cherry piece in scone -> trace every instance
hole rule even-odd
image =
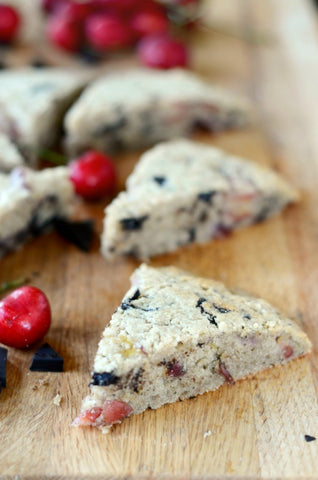
[[[79,2],[74,0],[70,0],[67,2],[62,2],[56,9],[59,16],[64,18],[71,22],[83,22],[92,11],[92,7],[91,2],[87,1],[83,1]]]
[[[20,25],[20,16],[16,9],[9,5],[0,4],[0,42],[6,43],[10,43],[15,37]]]
[[[99,51],[105,51],[123,48],[132,44],[133,40],[132,34],[130,29],[123,19],[116,15],[107,13],[96,13],[89,16],[86,20],[84,29],[86,41],[90,47],[94,48]]]
[[[74,185],[76,193],[87,200],[98,200],[113,192],[116,180],[116,175],[114,166],[111,159],[105,154],[95,151],[88,151],[79,157],[70,164],[70,178]]]
[[[46,296],[40,289],[30,286],[24,286],[15,290],[9,295],[0,301],[0,342],[8,346],[21,349],[29,347],[42,339],[49,329],[51,321],[51,311],[49,302]]]
[[[141,62],[147,66],[162,69],[168,69],[176,67],[186,67],[188,64],[188,52],[185,45],[166,34],[161,35],[147,36],[140,41],[138,45],[138,55]]]
[[[66,17],[64,18],[61,14],[56,14],[49,18],[47,25],[47,33],[48,37],[53,44],[58,47],[66,51],[75,52],[79,50],[81,45],[81,33],[80,26],[75,22],[69,21]]]

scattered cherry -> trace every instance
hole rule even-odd
[[[97,13],[88,17],[85,23],[85,34],[87,42],[90,46],[100,51],[111,50],[127,47],[132,43],[132,37],[130,29],[120,17],[114,14],[102,13]]]
[[[51,309],[47,297],[42,291],[35,287],[29,286],[24,286],[15,290],[9,295],[0,301],[0,342],[8,346],[22,349],[30,346],[42,339],[49,329],[51,321]]]
[[[115,169],[111,159],[107,156],[97,151],[89,151],[70,163],[70,177],[75,187],[75,192],[87,200],[97,200],[102,198],[109,194],[114,190],[116,178]]]
[[[79,50],[81,43],[81,32],[78,25],[74,22],[70,21],[66,18],[58,14],[56,14],[49,18],[47,26],[47,33],[49,38],[53,44],[65,50],[72,52]]]
[[[138,53],[140,61],[147,66],[162,69],[168,69],[176,67],[186,67],[188,63],[188,53],[186,47],[180,42],[171,37],[170,35],[165,34],[161,35],[147,36],[140,41],[138,47]]]
[[[132,29],[138,37],[142,37],[153,34],[157,34],[162,33],[168,31],[169,27],[169,21],[166,15],[162,13],[154,11],[141,10],[133,15],[130,21],[130,25]]]
[[[19,28],[20,24],[20,16],[15,8],[14,8],[9,5],[0,5],[0,42],[8,43],[12,42]]]

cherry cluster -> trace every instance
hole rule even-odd
[[[55,46],[70,52],[90,51],[102,57],[111,52],[132,48],[136,48],[137,54],[141,62],[147,66],[165,69],[175,67],[185,67],[188,63],[188,52],[186,46],[172,34],[173,23],[169,14],[171,7],[186,7],[190,3],[197,3],[199,0],[170,0],[163,3],[152,0],[85,0],[80,2],[75,0],[43,0],[43,7],[47,15],[47,34],[50,40]]]

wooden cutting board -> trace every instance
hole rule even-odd
[[[215,23],[227,22],[243,33],[250,26],[270,37],[270,42],[252,43],[208,30],[193,37],[194,70],[206,77],[245,93],[254,103],[257,116],[255,127],[245,131],[210,136],[202,135],[197,138],[276,169],[302,192],[302,201],[274,219],[205,245],[184,247],[175,253],[158,257],[150,263],[155,266],[173,264],[197,274],[222,280],[228,285],[265,298],[294,318],[309,335],[313,343],[312,356],[258,375],[254,379],[223,387],[219,391],[130,418],[106,436],[95,430],[71,428],[70,424],[79,411],[81,399],[88,391],[89,375],[100,334],[129,285],[129,276],[139,262],[124,259],[110,265],[100,256],[98,235],[91,253],[84,254],[52,233],[34,240],[21,250],[0,261],[0,282],[25,276],[48,294],[53,310],[53,324],[45,339],[65,358],[65,372],[44,374],[28,372],[33,351],[21,352],[9,348],[8,365],[8,385],[0,394],[0,478],[61,479],[154,478],[193,479],[250,478],[283,479],[318,478],[318,410],[317,405],[318,285],[318,40],[316,20],[309,0],[212,0],[207,2],[207,18]],[[138,158],[138,154],[127,154],[117,160],[120,190]],[[82,206],[79,216],[95,218],[97,232],[101,231],[102,214],[104,203]],[[317,437],[317,441],[305,442],[305,434]],[[57,394],[62,398],[59,407],[53,401]]]

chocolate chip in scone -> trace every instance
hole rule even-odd
[[[316,440],[316,437],[309,435],[305,434],[307,435],[304,435],[305,441],[307,442],[311,442]]]
[[[123,115],[121,116],[120,116],[115,120],[111,123],[107,123],[106,125],[103,125],[94,130],[95,131],[91,134],[95,137],[98,137],[106,135],[111,134],[124,127],[128,124],[128,119]]]
[[[90,385],[99,386],[106,386],[114,384],[117,384],[120,379],[121,378],[117,376],[110,372],[96,373],[95,371],[92,375],[92,379],[91,380]]]
[[[133,295],[133,296],[129,298],[129,301],[132,301],[138,299],[140,296],[140,291],[138,288]]]
[[[251,320],[251,318],[250,314],[245,314],[244,313],[243,318],[247,320]]]
[[[199,221],[200,223],[204,223],[209,217],[208,218],[208,213],[205,211],[204,211],[200,214],[199,219]]]
[[[196,230],[193,228],[192,228],[188,230],[189,236],[188,242],[190,243],[195,241],[196,235]]]
[[[126,231],[139,230],[141,230],[144,222],[149,218],[147,214],[143,216],[139,217],[133,217],[121,219],[120,222],[122,229]]]
[[[222,307],[220,307],[214,303],[213,304],[214,308],[219,312],[223,314],[228,313],[232,310],[230,310]]]
[[[39,69],[48,67],[48,63],[42,59],[38,57],[36,57],[31,61],[30,66],[34,67],[32,68],[37,68]]]
[[[6,373],[7,359],[7,355],[8,351],[6,348],[0,347],[0,393],[2,387],[5,388],[6,386]]]
[[[63,372],[63,358],[55,352],[51,346],[47,343],[43,344],[34,354],[30,368],[31,371],[50,372]]]
[[[155,182],[161,186],[164,184],[165,184],[166,180],[166,177],[160,176],[154,176],[153,179]]]
[[[200,200],[209,204],[211,204],[212,199],[216,192],[212,190],[210,191],[199,193],[198,198]]]
[[[144,371],[145,370],[141,367],[136,373],[132,375],[128,383],[128,387],[132,390],[137,393],[139,392],[142,385],[142,376]]]
[[[201,297],[198,301],[196,305],[197,308],[200,308],[200,312],[205,315],[206,315],[209,322],[214,325],[218,328],[218,323],[217,325],[216,319],[217,317],[211,313],[206,311],[202,305],[204,303],[208,301],[205,298]]]

